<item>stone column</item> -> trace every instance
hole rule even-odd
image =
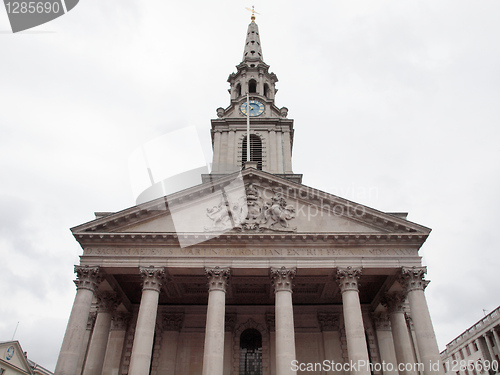
[[[98,311],[94,328],[91,338],[87,357],[84,368],[83,375],[101,375],[111,324],[112,315],[119,303],[116,293],[110,292],[97,292],[97,305]]]
[[[284,156],[283,133],[282,131],[278,131],[275,136],[276,140],[276,144],[277,166],[277,173],[281,173],[285,174],[286,170],[284,162]]]
[[[276,348],[276,375],[283,375],[296,374],[296,371],[292,371],[292,363],[296,358],[293,311],[292,296],[292,281],[296,273],[296,268],[290,268],[282,267],[280,268],[271,268],[271,276],[275,294],[275,322]]]
[[[221,158],[221,132],[215,129],[214,134],[214,140],[213,155],[217,156],[216,157],[213,161],[214,163],[213,168],[214,166],[214,172],[218,173],[222,173],[226,171],[221,166],[222,163]]]
[[[182,327],[184,319],[184,313],[173,313],[165,312],[162,316],[162,326],[163,332],[161,340],[158,366],[157,371],[158,374],[168,375],[172,375],[175,373],[175,369],[177,353],[177,349],[179,333]]]
[[[277,173],[278,171],[278,157],[277,155],[280,150],[279,148],[275,147],[276,143],[276,132],[273,128],[269,130],[269,139],[268,143],[271,147],[268,147],[268,151],[267,155],[269,172],[272,173]]]
[[[89,314],[87,325],[87,328],[84,335],[83,341],[82,348],[84,348],[81,352],[78,363],[77,371],[76,374],[82,374],[85,361],[87,354],[88,349],[92,332],[94,327],[97,315],[97,312],[94,311]]]
[[[404,312],[403,305],[406,297],[404,293],[400,292],[392,292],[385,295],[382,301],[382,303],[387,309],[389,315],[397,362],[398,364],[402,365],[398,372],[402,375],[416,375],[415,371],[407,369],[406,365],[415,363],[415,359],[413,354],[413,350]]]
[[[348,267],[344,269],[338,269],[337,274],[337,279],[342,295],[344,320],[349,361],[357,366],[351,369],[351,374],[360,375],[370,375],[370,371],[368,366],[369,362],[369,358],[365,333],[359,296],[358,281],[361,274],[361,268],[356,268]]]
[[[492,332],[495,342],[495,344],[500,355],[500,338],[497,331],[496,331],[494,327],[491,332]]]
[[[292,171],[292,167],[291,162],[292,164],[291,141],[291,137],[290,132],[286,128],[283,132],[283,141],[284,163],[285,169],[284,173],[293,173]]]
[[[269,355],[270,359],[269,363],[270,369],[270,375],[276,375],[276,350],[275,346],[276,342],[275,327],[275,317],[274,313],[266,313],[266,325],[269,332],[269,351],[270,351]]]
[[[54,375],[75,375],[78,367],[80,356],[85,349],[83,346],[83,339],[85,335],[91,305],[94,293],[101,280],[99,273],[99,267],[79,266],[75,266],[75,272],[78,274],[75,283],[77,287],[77,291],[65,334],[56,366]]]
[[[426,267],[403,267],[400,282],[404,287],[410,305],[411,317],[413,322],[418,349],[424,368],[423,375],[444,374],[440,361],[440,354],[435,335],[424,292],[425,287],[428,285],[429,281],[423,279],[426,272]]]
[[[115,313],[112,319],[110,332],[103,366],[102,375],[116,375],[118,374],[123,351],[123,346],[125,341],[127,325],[130,318],[130,313]]]
[[[391,323],[389,317],[386,313],[382,313],[377,315],[373,318],[377,335],[378,346],[382,363],[384,363],[392,365],[392,368],[387,367],[387,371],[384,372],[384,375],[398,375],[396,354],[395,350],[393,337],[391,329]]]
[[[324,360],[333,361],[336,363],[343,363],[341,341],[339,333],[340,332],[339,315],[332,313],[321,313],[320,311],[317,315],[319,325],[322,333],[324,352]],[[327,374],[344,374],[344,371],[332,371]]]
[[[233,337],[235,329],[237,318],[236,313],[225,313],[225,330],[224,353],[224,370],[223,375],[231,375],[233,368]]]
[[[487,349],[489,353],[489,357],[491,358],[487,358],[491,361],[490,362],[494,360],[495,358],[493,349],[490,338],[489,338],[487,333],[483,335],[487,348]]]
[[[159,296],[163,280],[165,276],[165,269],[152,267],[138,267],[143,280],[143,288],[134,338],[129,369],[129,375],[141,375],[148,374],[150,368],[156,321]]]
[[[208,279],[209,291],[206,326],[202,375],[223,375],[224,353],[224,336],[225,314],[225,301],[227,284],[230,277],[230,268],[222,268],[218,267],[212,268],[206,268],[205,271]]]
[[[236,130],[232,129],[230,130],[229,131],[228,146],[227,153],[227,162],[228,166],[227,171],[230,172],[237,171],[241,169],[241,166],[238,166],[237,163],[236,147],[235,146],[237,142],[236,137]]]
[[[413,321],[410,316],[408,312],[406,312],[405,315],[406,323],[407,321],[408,330],[411,340],[413,351],[413,353],[417,363],[422,363],[419,351],[418,352],[418,347],[416,343],[417,342]]]

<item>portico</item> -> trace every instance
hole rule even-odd
[[[417,252],[418,242],[425,238],[424,234],[374,235],[347,235],[317,234],[297,237],[297,232],[246,236],[245,246],[241,246],[241,232],[230,233],[185,249],[167,243],[174,242],[173,235],[142,234],[100,235],[83,230],[77,237],[85,243],[82,259],[82,270],[91,269],[102,290],[113,290],[114,301],[120,301],[110,323],[105,325],[109,336],[107,354],[119,352],[120,361],[115,360],[113,365],[95,364],[91,357],[94,336],[102,337],[102,326],[95,323],[90,341],[82,344],[80,351],[88,351],[84,371],[91,374],[89,367],[106,369],[107,373],[151,373],[200,374],[239,374],[245,360],[258,364],[263,374],[293,374],[291,362],[320,362],[325,360],[381,363],[393,356],[399,362],[422,362],[429,344],[420,342],[418,338],[429,339],[427,326],[414,317],[414,311],[427,311],[424,298],[417,298],[410,304],[406,298],[411,289],[425,284],[425,267],[421,267]],[[250,327],[259,332],[261,339],[260,351],[249,360],[241,352],[240,341],[242,333]],[[124,313],[131,314],[119,348],[113,338],[111,324],[122,319]],[[392,330],[380,335],[375,326],[376,316],[381,310],[389,314]],[[415,324],[416,343],[409,332],[405,314],[412,316]],[[86,326],[87,320],[68,325],[68,332],[76,331],[78,324]],[[89,303],[80,313],[89,317],[94,307]],[[388,350],[382,341],[388,337],[393,343]],[[370,372],[368,367],[351,372],[362,374]],[[416,357],[414,346],[420,348],[421,358]],[[144,213],[141,219],[147,221],[150,214]],[[409,276],[415,282],[406,285]],[[243,171],[244,177],[255,172]],[[66,360],[61,351],[61,364]]]

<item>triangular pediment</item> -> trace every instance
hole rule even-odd
[[[301,184],[295,183],[268,173],[250,168],[128,209],[108,215],[72,229],[74,234],[90,233],[99,234],[103,233],[112,234],[117,237],[124,234],[163,234],[167,233],[200,235],[206,238],[212,238],[225,233],[299,235],[305,234],[326,235],[359,235],[374,236],[398,233],[428,236],[430,229],[409,221],[403,218],[364,206]]]
[[[0,363],[4,363],[1,367],[5,367],[17,370],[16,373],[25,374],[32,374],[30,367],[23,351],[18,341],[9,341],[7,342],[0,342]]]

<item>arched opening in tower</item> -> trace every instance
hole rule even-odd
[[[248,86],[249,84],[249,93],[256,93],[257,91],[257,83],[254,79],[250,80]]]

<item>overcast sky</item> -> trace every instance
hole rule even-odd
[[[255,0],[264,59],[279,78],[276,105],[289,107],[289,117],[295,120],[293,172],[304,174],[303,183],[383,211],[409,213],[408,219],[434,229],[420,252],[430,280],[426,294],[440,348],[471,325],[500,304],[498,226],[500,179],[500,2],[496,0],[472,1],[450,0],[339,1]],[[229,105],[227,77],[241,60],[252,2],[240,1],[83,0],[65,16],[26,32],[11,34],[5,10],[0,9],[0,286],[0,341],[10,340],[19,321],[16,337],[31,359],[53,371],[75,294],[73,267],[82,251],[68,229],[93,219],[93,211],[117,211],[135,205],[126,164],[131,153],[143,143],[176,129],[196,125],[207,155],[210,151],[210,119],[216,118],[216,108]]]

